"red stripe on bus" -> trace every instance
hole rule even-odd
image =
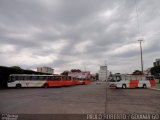
[[[155,86],[155,80],[149,80],[151,87]]]
[[[89,80],[85,80],[85,84],[90,84],[92,82]]]
[[[50,87],[55,86],[63,86],[63,85],[62,81],[58,81],[48,80],[47,83]]]
[[[130,85],[129,83],[130,88],[134,88],[139,86],[138,85],[139,81],[137,80],[130,80]]]
[[[63,86],[69,86],[73,84],[74,83],[70,80],[64,80],[66,81],[62,81]]]

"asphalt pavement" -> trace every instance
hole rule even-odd
[[[160,91],[156,90],[148,89],[111,89],[107,88],[105,83],[99,84],[93,83],[89,85],[81,85],[68,87],[50,88],[44,89],[46,88],[32,88],[12,89],[0,90],[0,113],[24,114],[77,114],[98,113],[106,113],[104,112],[111,113],[160,113]]]

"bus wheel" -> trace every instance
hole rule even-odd
[[[126,88],[126,84],[123,84],[122,87],[124,90]]]
[[[16,88],[21,88],[22,87],[21,84],[16,84]]]
[[[44,84],[44,88],[48,88],[49,87],[48,84]]]
[[[146,84],[143,84],[143,88],[147,88]]]

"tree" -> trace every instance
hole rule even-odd
[[[138,70],[136,70],[131,74],[136,75],[143,75],[142,71]]]
[[[160,77],[160,66],[154,66],[156,67],[152,67],[151,70],[151,74],[155,76]]]
[[[96,73],[95,78],[97,80],[99,80],[99,75],[100,74]]]
[[[67,70],[66,70],[62,72],[61,75],[65,75],[68,76],[69,71]]]
[[[79,69],[71,69],[71,72],[81,72],[81,70]]]
[[[21,70],[21,67],[17,66],[11,66],[11,68],[17,69]]]

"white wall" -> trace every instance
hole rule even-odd
[[[110,73],[109,72],[107,69],[107,66],[100,66],[99,75],[99,81],[106,81],[108,78]]]

